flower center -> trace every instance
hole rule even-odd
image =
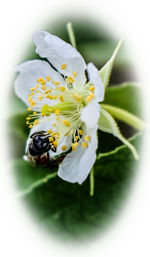
[[[65,81],[66,82],[65,86],[58,81],[54,81],[48,76],[45,78],[38,78],[37,81],[38,84],[34,87],[30,89],[31,93],[28,96],[28,100],[30,107],[26,110],[31,111],[32,107],[40,109],[40,112],[34,112],[27,117],[26,125],[27,123],[30,129],[31,128],[39,123],[43,121],[43,119],[39,119],[42,117],[50,121],[50,128],[47,132],[51,135],[49,139],[54,145],[56,148],[59,140],[66,135],[70,135],[72,138],[72,150],[75,150],[78,145],[78,141],[82,138],[83,131],[82,130],[82,122],[80,118],[81,112],[84,107],[94,98],[94,92],[95,88],[90,82],[84,85],[81,85],[80,82],[74,80],[77,74],[74,70],[73,76],[68,76]],[[82,141],[82,147],[87,147],[90,140],[90,138],[87,134]],[[62,150],[66,151],[66,145],[62,146]],[[63,64],[61,69],[65,69],[65,64]]]

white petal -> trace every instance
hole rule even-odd
[[[75,151],[73,151],[67,155],[61,164],[60,163],[58,174],[62,179],[72,183],[78,182],[80,184],[86,179],[96,159],[97,139],[97,133],[96,135],[97,129],[97,125],[96,127],[90,130],[89,133],[90,138],[91,136],[91,141],[89,142],[89,146],[86,148],[82,148],[81,143],[81,141]]]
[[[72,76],[72,72],[77,72],[77,76],[76,78],[84,83],[85,83],[85,72],[86,66],[85,62],[83,58],[78,51],[69,44],[57,37],[47,32],[43,31],[38,31],[33,34],[33,39],[36,46],[36,53],[38,53],[41,57],[46,58],[47,58],[52,65],[61,73],[66,76]],[[66,69],[61,69],[61,64],[66,64]]]
[[[43,61],[39,60],[31,60],[33,61],[28,61],[21,64],[16,67],[16,71],[19,72],[15,82],[15,92],[19,98],[20,97],[27,105],[29,105],[28,100],[28,94],[31,93],[30,88],[35,87],[37,84],[37,79],[41,77],[44,78],[46,78],[46,76],[50,76],[50,81],[45,84],[51,87],[54,87],[53,83],[52,85],[52,80],[57,81],[59,81],[63,86],[65,83],[65,82],[61,75],[52,68],[51,67],[48,62]]]
[[[104,97],[104,86],[101,80],[99,72],[97,68],[91,63],[89,63],[87,69],[88,74],[89,78],[89,82],[90,81],[94,84],[95,88],[95,96],[98,102],[99,102],[103,101]]]
[[[98,122],[100,114],[100,106],[94,99],[85,107],[84,107],[81,113],[81,119],[84,123],[85,122],[87,128],[90,129],[96,126]]]

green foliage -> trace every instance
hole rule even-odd
[[[107,62],[101,69],[100,72],[100,76],[102,80],[105,90],[109,84],[110,78],[112,71],[112,70],[114,63],[116,57],[121,46],[122,42],[122,40],[120,40],[113,53],[111,57]]]
[[[134,173],[135,173],[135,162],[126,146],[122,146],[113,151],[109,155],[105,154],[99,155],[95,165],[95,192],[93,198],[89,194],[89,178],[81,185],[68,183],[62,180],[58,177],[52,179],[36,188],[30,193],[25,196],[26,204],[31,208],[29,208],[34,214],[34,220],[36,217],[42,227],[43,227],[47,230],[57,234],[62,239],[67,238],[69,239],[74,238],[75,240],[86,239],[104,229],[107,227],[112,218],[118,214],[118,209],[122,204],[123,198],[129,190],[129,186]],[[32,167],[23,160],[14,162],[14,169],[20,191],[24,190],[32,183],[55,171],[48,168],[39,167],[39,168]],[[140,141],[140,136],[136,136],[131,142],[137,147]]]
[[[128,83],[122,83],[122,84],[107,88],[105,94],[105,96],[104,103],[118,107],[130,112],[138,116],[139,117],[141,117],[141,99],[142,94],[141,90],[137,85],[136,87],[136,83],[130,82],[126,82]]]

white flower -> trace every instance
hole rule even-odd
[[[30,135],[37,131],[48,131],[52,137],[49,138],[57,149],[55,154],[51,149],[49,153],[52,158],[73,148],[66,156],[63,161],[59,166],[58,175],[63,179],[72,183],[77,182],[80,184],[86,179],[96,159],[98,121],[100,113],[100,105],[97,103],[103,101],[104,95],[104,88],[97,68],[91,63],[86,65],[84,60],[77,50],[70,45],[59,38],[44,31],[38,31],[33,34],[33,39],[36,46],[36,51],[41,57],[46,58],[49,62],[38,60],[32,60],[21,64],[15,69],[19,73],[15,82],[15,92],[28,106],[28,110],[32,110],[34,113],[27,118],[27,123],[31,129]],[[88,80],[86,80],[85,71],[87,68]],[[26,148],[30,142],[28,137]]]

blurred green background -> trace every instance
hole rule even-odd
[[[98,153],[105,153],[110,152],[107,156],[103,156],[95,162],[95,194],[91,198],[89,194],[89,178],[81,185],[68,183],[57,177],[37,188],[21,199],[29,209],[32,219],[37,221],[40,225],[40,227],[51,233],[55,234],[61,239],[66,239],[79,241],[82,239],[89,239],[109,226],[112,219],[119,217],[120,209],[125,200],[134,174],[137,173],[136,162],[133,158],[131,153],[125,146],[121,147],[121,142],[116,138],[106,133],[99,131],[99,142]],[[55,21],[49,25],[43,26],[42,29],[58,36],[69,43],[66,27],[67,22],[72,21],[77,43],[77,48],[87,63],[92,62],[100,69],[110,58],[119,40],[113,37],[108,33],[107,29],[88,20],[82,19],[66,19],[59,21]],[[25,105],[15,95],[12,88],[10,95],[10,106],[11,114],[9,120],[9,135],[12,145],[10,154],[13,165],[12,173],[15,178],[15,184],[17,187],[17,193],[29,187],[27,186],[50,173],[57,171],[42,167],[34,168],[23,160],[22,156],[24,155],[25,143],[29,132],[25,123],[25,119],[27,115]],[[133,67],[124,45],[123,45],[119,53],[114,66],[110,82],[111,87],[107,89],[105,97],[105,103],[112,104],[129,111],[141,117],[142,113],[140,104],[140,89],[135,86],[135,80]],[[134,135],[131,141],[138,148],[140,145],[140,134],[126,125],[119,122],[122,133],[128,138]],[[24,56],[20,56],[18,63],[28,60],[41,58],[34,52],[35,48],[31,38],[28,40],[27,49],[23,49]],[[112,151],[117,148],[116,152]]]

